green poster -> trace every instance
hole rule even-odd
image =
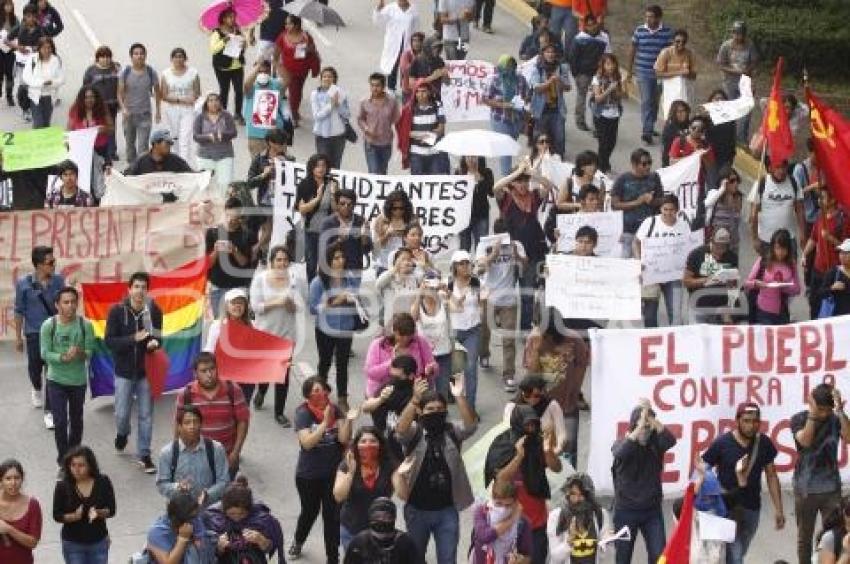
[[[2,169],[6,172],[11,172],[50,166],[60,162],[68,157],[68,149],[65,142],[65,132],[61,128],[55,127],[35,129],[0,133],[0,151],[2,151]]]

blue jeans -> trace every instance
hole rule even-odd
[[[343,548],[343,552],[347,552],[348,547],[349,545],[356,535],[356,533],[353,533],[347,529],[344,525],[340,524],[340,544]]]
[[[377,174],[386,175],[392,152],[392,145],[376,145],[368,143],[364,143],[365,154],[368,172],[372,174]]]
[[[220,288],[215,286],[211,286],[209,293],[210,306],[215,320],[221,318],[221,314],[222,300],[224,295],[228,289],[226,288]]]
[[[683,286],[681,281],[672,281],[660,284],[661,292],[663,296],[668,317],[668,326],[677,326],[682,325],[682,312]],[[645,327],[658,327],[658,315],[659,299],[643,300],[643,315]]]
[[[735,540],[731,543],[727,545],[726,560],[726,564],[744,564],[744,559],[750,544],[757,530],[760,518],[760,510],[753,510],[741,507],[737,507],[735,512],[740,512],[742,519],[737,521],[737,526]]]
[[[560,42],[562,31],[564,36],[563,39],[564,53],[568,53],[572,41],[578,30],[578,26],[577,21],[570,7],[561,7],[552,5],[549,22],[549,29]]]
[[[38,392],[42,392],[42,382],[45,363],[41,357],[40,350],[40,333],[31,333],[25,335],[27,359],[28,361],[28,373],[33,389]],[[50,408],[49,395],[45,394],[44,408],[48,412]]]
[[[447,154],[443,152],[431,155],[422,155],[411,152],[409,156],[410,164],[410,175],[443,175],[450,174],[450,162]]]
[[[57,452],[57,461],[60,463],[70,448],[81,444],[83,431],[83,407],[87,388],[85,384],[79,386],[75,385],[63,385],[48,379],[47,384],[47,394],[50,399],[50,404],[55,426],[54,433]]]
[[[449,376],[451,375],[452,365],[452,354],[450,353],[445,355],[435,356],[435,361],[438,366],[438,374],[435,380],[435,388],[444,398],[448,398],[450,393],[449,384]]]
[[[631,540],[622,540],[616,541],[616,564],[630,564],[638,530],[642,534],[646,545],[648,556],[647,561],[653,563],[657,562],[664,549],[666,542],[664,523],[661,508],[646,510],[635,510],[619,509],[615,507],[613,516],[614,530],[618,531],[624,526],[628,526],[631,534]]]
[[[529,260],[527,265],[523,270],[519,281],[520,291],[520,304],[519,321],[518,326],[523,331],[530,331],[534,319],[535,293],[538,283],[538,275],[543,259]]]
[[[427,551],[429,537],[433,534],[435,540],[437,559],[437,564],[455,564],[457,560],[457,549],[459,542],[459,516],[457,511],[453,506],[440,510],[432,511],[420,510],[407,503],[404,507],[404,514],[407,530],[420,552],[420,556],[423,562]]]
[[[109,539],[106,537],[100,541],[89,544],[80,543],[64,540],[62,542],[62,553],[66,564],[107,564],[109,552]]]
[[[478,325],[466,330],[454,330],[454,339],[463,346],[467,350],[466,361],[466,366],[464,372],[464,387],[466,398],[471,407],[474,411],[477,392],[478,376],[478,358],[481,327]]]
[[[134,396],[137,401],[138,423],[137,451],[139,457],[150,456],[153,420],[153,404],[150,387],[147,378],[133,380],[115,376],[115,411],[117,434],[123,436],[129,436],[131,432],[130,419]]]
[[[657,119],[659,98],[661,90],[657,79],[653,77],[652,78],[636,77],[636,81],[640,92],[640,108],[642,124],[642,135],[651,135],[654,129]]]
[[[552,152],[564,157],[565,151],[566,136],[565,129],[565,117],[558,112],[544,112],[535,120],[533,136],[535,139],[542,134],[546,134],[550,139],[550,145]]]
[[[474,245],[476,248],[481,238],[487,236],[489,232],[489,214],[488,217],[484,217],[479,219],[470,219],[470,225],[460,233],[460,246],[471,253]]]
[[[507,135],[511,137],[515,140],[519,137],[520,129],[520,122],[509,122],[496,120],[491,118],[490,123],[493,131]],[[512,156],[503,156],[499,158],[501,175],[506,176],[512,171]]]

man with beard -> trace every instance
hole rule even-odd
[[[513,409],[510,419],[510,429],[496,438],[489,449],[485,465],[485,486],[495,479],[497,483],[513,483],[517,490],[517,498],[523,508],[523,514],[528,520],[532,530],[533,546],[531,562],[535,564],[545,564],[548,552],[548,546],[546,534],[547,512],[546,500],[552,497],[546,473],[547,468],[555,472],[561,472],[562,465],[555,451],[555,433],[550,429],[542,430],[540,417],[532,406],[525,404],[519,404]]]
[[[798,559],[801,564],[810,564],[812,552],[812,538],[818,511],[822,522],[838,507],[841,497],[841,481],[838,469],[838,456],[839,438],[846,443],[850,442],[850,421],[844,411],[844,402],[838,389],[825,382],[816,386],[809,395],[808,409],[795,414],[791,419],[791,429],[794,435],[798,455],[793,476],[795,499],[795,512],[798,530]]]
[[[547,534],[549,543],[551,564],[596,564],[600,555],[599,542],[610,533],[607,515],[595,498],[595,487],[590,475],[583,473],[576,473],[567,480],[563,487],[564,499],[563,506],[555,509],[549,514],[547,525]]]
[[[776,530],[782,529],[785,524],[779,480],[773,463],[778,451],[770,438],[758,432],[761,423],[759,406],[754,403],[742,403],[736,411],[736,428],[718,437],[701,457],[707,464],[714,467],[724,493],[724,500],[730,517],[737,524],[735,540],[727,546],[727,564],[742,564],[759,524],[761,504],[761,474],[766,473],[768,488],[774,506]]]
[[[665,453],[676,444],[676,438],[656,417],[648,400],[643,398],[631,413],[629,432],[624,439],[616,441],[612,448],[614,459],[612,470],[615,494],[613,519],[614,529],[618,531],[624,526],[629,526],[630,539],[616,542],[616,564],[630,564],[638,531],[643,535],[648,555],[647,562],[657,562],[665,546],[665,533],[661,503],[662,498],[661,475]]]
[[[425,560],[419,553],[414,542],[409,534],[398,530],[395,526],[396,518],[396,505],[390,498],[382,497],[373,501],[369,509],[369,528],[356,535],[345,554],[344,564],[424,564]]]
[[[410,355],[404,354],[396,357],[391,361],[389,369],[391,380],[383,386],[375,397],[367,399],[361,406],[362,413],[371,414],[375,427],[385,434],[390,451],[397,460],[404,460],[402,448],[395,436],[395,431],[399,418],[413,396],[413,382],[418,370],[416,360]]]
[[[457,549],[459,542],[459,513],[475,501],[461,454],[461,442],[476,433],[476,417],[465,396],[463,373],[450,378],[450,387],[462,419],[462,422],[447,422],[447,401],[440,393],[429,390],[427,381],[421,378],[415,382],[412,399],[404,409],[396,427],[396,435],[408,455],[394,480],[397,495],[407,501],[404,511],[407,529],[416,544],[420,561],[424,559],[430,537],[435,536],[437,564],[454,564],[457,560]]]

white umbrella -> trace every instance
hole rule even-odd
[[[436,150],[459,156],[479,156],[488,157],[517,156],[520,151],[520,146],[517,141],[507,135],[489,130],[473,129],[449,133],[434,146]]]

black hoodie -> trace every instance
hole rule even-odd
[[[131,308],[128,297],[111,307],[108,315],[105,332],[105,343],[112,353],[115,376],[133,380],[145,378],[144,358],[149,340],[155,338],[162,344],[162,326],[163,318],[161,310],[153,300],[146,300],[146,307],[140,312],[136,312]],[[152,335],[141,341],[136,342],[134,336],[136,332],[146,328]]]

